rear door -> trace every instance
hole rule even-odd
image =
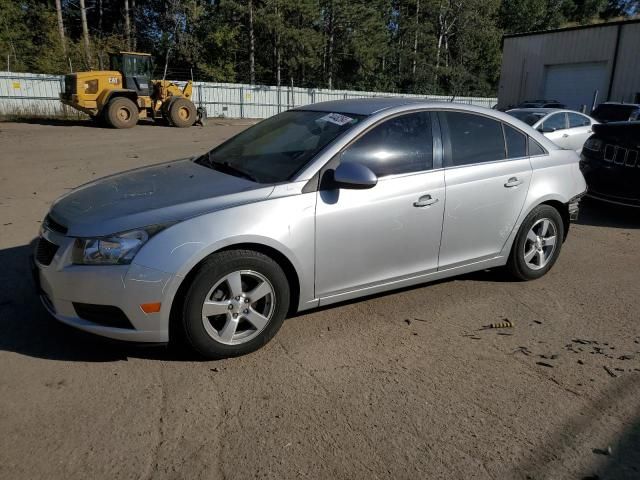
[[[439,261],[440,270],[492,258],[499,254],[512,231],[523,206],[531,179],[532,171],[527,152],[527,135],[488,116],[454,111],[440,112],[444,146],[446,201]]]
[[[591,121],[587,116],[577,113],[569,112],[567,115],[568,119],[567,140],[568,147],[579,152],[581,151],[583,146],[586,141],[592,134],[592,128]]]
[[[541,126],[544,135],[557,145],[563,148],[571,149],[568,139],[567,126],[567,117],[565,112],[559,112],[548,116],[544,121]],[[547,129],[552,130],[551,132],[545,131]]]
[[[412,112],[384,120],[354,141],[326,168],[325,176],[329,176],[340,161],[359,163],[368,167],[378,176],[378,183],[372,188],[364,190],[336,189],[328,182],[319,188],[316,211],[316,295],[322,299],[357,289],[436,271],[445,201],[444,174],[441,164],[440,149],[435,149],[432,133],[432,115],[428,112]]]

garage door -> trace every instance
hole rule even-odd
[[[603,101],[607,91],[607,62],[595,62],[591,63],[582,63],[551,65],[545,66],[544,98],[557,100],[573,109],[578,109],[583,105],[587,105],[587,110],[590,110],[594,92],[598,89],[598,102]]]

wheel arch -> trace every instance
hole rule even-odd
[[[217,253],[224,251],[237,250],[249,250],[261,253],[269,257],[275,261],[280,265],[284,272],[290,287],[290,303],[288,309],[288,315],[294,314],[297,310],[300,296],[300,279],[297,271],[291,260],[283,253],[274,247],[259,243],[249,242],[230,244],[220,248],[210,253],[202,258],[189,270],[180,283],[173,298],[169,315],[169,324],[170,338],[179,335],[178,320],[178,316],[182,310],[187,291],[202,266],[209,258]]]
[[[556,199],[551,199],[543,202],[537,205],[548,205],[556,209],[560,213],[563,223],[563,241],[565,241],[569,232],[570,224],[570,218],[568,204]]]
[[[517,224],[512,231],[510,238],[505,243],[505,245],[502,251],[502,255],[509,258],[513,249],[518,232],[522,224],[529,214],[536,208],[541,205],[548,205],[556,209],[559,213],[563,222],[563,242],[565,241],[569,232],[570,220],[569,216],[568,203],[564,201],[559,196],[549,196],[540,199],[536,202],[531,204],[527,208],[522,211]]]
[[[124,97],[129,99],[134,102],[137,107],[140,108],[137,102],[138,98],[138,94],[133,90],[119,89],[112,90],[106,91],[100,100],[101,107],[100,114],[108,104],[111,99],[119,97]]]

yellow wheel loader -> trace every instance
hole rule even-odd
[[[110,56],[110,70],[82,72],[66,75],[64,79],[64,92],[59,95],[62,103],[85,113],[100,123],[115,128],[130,128],[136,125],[139,118],[151,118],[155,120],[163,120],[176,127],[190,127],[197,121],[202,121],[205,114],[204,109],[197,109],[191,100],[192,90],[192,81],[187,82],[183,89],[168,80],[152,80],[152,57],[147,53],[121,52]]]

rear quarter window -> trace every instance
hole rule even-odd
[[[536,141],[533,138],[529,137],[528,145],[529,149],[529,156],[535,156],[546,155],[548,152]]]

